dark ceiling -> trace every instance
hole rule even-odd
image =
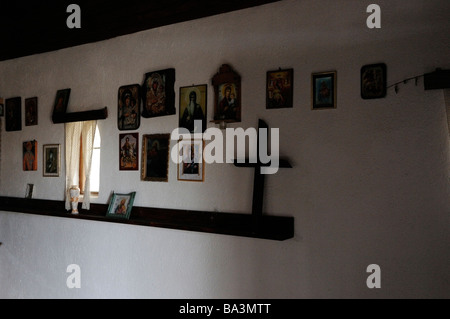
[[[237,0],[221,1],[189,0],[185,1],[173,0],[139,0],[110,1],[104,0],[80,0],[38,1],[28,2],[13,0],[1,0],[0,7],[0,61],[69,47],[102,40],[170,24],[196,19],[273,2],[280,0]],[[67,12],[67,7],[72,3],[78,4],[81,10],[81,28],[68,29],[66,21],[73,11]]]

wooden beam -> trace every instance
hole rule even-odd
[[[265,175],[261,171],[262,167],[266,166],[270,166],[271,163],[263,164],[259,158],[259,139],[257,145],[257,153],[258,159],[255,163],[251,163],[247,158],[243,163],[239,163],[239,159],[234,161],[234,165],[238,167],[249,167],[254,168],[254,175],[253,192],[252,205],[253,227],[254,230],[257,231],[263,227],[263,203],[264,195]],[[269,128],[267,124],[264,120],[259,119],[258,124],[258,135],[260,129],[266,129],[266,141],[268,141],[268,132]],[[291,165],[287,159],[282,159],[277,167],[291,168]]]
[[[207,0],[191,0],[187,1],[175,0],[154,1],[128,0],[124,2],[117,2],[105,0],[73,1],[81,7],[81,28],[71,29],[67,27],[66,20],[70,14],[66,12],[69,1],[29,1],[25,4],[21,1],[12,1],[2,0],[0,8],[0,38],[4,45],[0,45],[0,61],[91,43],[171,24],[193,20],[224,13],[253,7],[274,2],[281,0],[234,0],[218,2]]]
[[[77,122],[82,121],[97,120],[106,119],[108,115],[107,108],[108,107],[104,107],[104,108],[96,110],[92,110],[79,112],[74,112],[55,115],[52,117],[53,123],[60,123]]]

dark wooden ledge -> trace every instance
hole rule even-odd
[[[121,223],[125,224],[166,228],[210,233],[239,236],[283,241],[294,237],[294,217],[270,216],[264,215],[255,217],[255,215],[230,213],[185,210],[154,208],[133,206],[129,220],[106,217],[108,205],[104,204],[91,203],[89,211],[81,209],[79,215],[73,215],[66,211],[63,201],[9,197],[0,197],[0,210],[7,211],[50,216],[107,222]]]
[[[77,122],[82,121],[97,120],[106,119],[108,115],[107,108],[108,107],[103,107],[105,108],[95,110],[91,110],[78,112],[64,113],[60,114],[56,114],[52,116],[52,120],[54,124],[60,123]]]

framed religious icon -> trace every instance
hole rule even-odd
[[[383,62],[378,64],[374,64],[366,65],[361,68],[361,97],[364,99],[370,99],[385,98],[387,89],[386,77],[387,79],[386,70],[386,66]]]
[[[204,167],[203,154],[204,142],[202,139],[184,140],[184,139],[178,142],[179,152],[179,156],[181,157],[181,161],[178,165],[178,180],[183,181],[204,181]]]
[[[191,133],[203,133],[207,126],[206,122],[207,90],[207,86],[205,83],[204,85],[188,86],[184,87],[180,87],[179,104],[179,128],[185,128]]]
[[[138,170],[139,164],[138,160],[139,156],[138,151],[139,138],[138,140],[139,133],[130,133],[126,134],[120,134],[119,137],[120,156],[119,161],[119,170]]]
[[[314,73],[312,75],[312,110],[325,109],[336,108],[336,103],[337,73],[335,70],[330,72]]]
[[[135,198],[136,192],[132,192],[123,194],[113,192],[111,196],[106,216],[109,217],[125,219],[129,219]]]
[[[60,144],[47,144],[43,146],[43,177],[59,177],[60,173]]]
[[[212,84],[214,88],[215,97],[214,98],[215,105],[214,110],[214,118],[213,122],[219,123],[224,122],[241,122],[241,78],[228,64],[223,64],[220,68],[218,73],[212,78]]]
[[[37,169],[37,141],[33,140],[34,141],[27,141],[23,142],[23,170],[26,171],[36,171]]]
[[[276,71],[268,71],[266,79],[266,109],[293,108],[293,69],[280,70],[281,69]]]
[[[175,69],[171,68],[169,69],[146,73],[143,85],[142,86],[142,95],[143,105],[141,114],[143,118],[148,118],[176,114],[175,103],[175,93],[174,89],[175,75]]]
[[[118,130],[135,130],[139,128],[140,124],[140,103],[141,99],[140,92],[140,85],[138,84],[131,85],[121,86],[118,91]]]
[[[68,88],[66,89],[58,90],[56,94],[53,111],[52,117],[57,117],[62,115],[66,113],[69,99],[71,90],[72,89]]]
[[[26,98],[25,101],[25,125],[28,126],[37,125],[38,123],[38,99],[37,97],[33,97],[31,98]]]
[[[6,99],[5,104],[5,127],[6,131],[20,131],[22,128],[22,120],[21,101],[21,97],[13,97],[15,98],[10,98]]]
[[[143,135],[142,146],[141,169],[141,180],[146,181],[155,181],[168,182],[169,151],[170,141],[170,134],[154,134],[150,135]]]

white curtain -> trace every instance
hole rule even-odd
[[[85,121],[81,122],[77,122],[65,123],[65,142],[66,164],[66,173],[65,206],[66,210],[71,209],[70,201],[70,197],[68,194],[68,189],[73,185],[79,186],[79,170],[80,148],[80,140],[82,140],[83,164],[85,171],[84,194],[83,199],[82,208],[86,209],[90,209],[90,174],[94,139],[97,122],[95,121]]]

